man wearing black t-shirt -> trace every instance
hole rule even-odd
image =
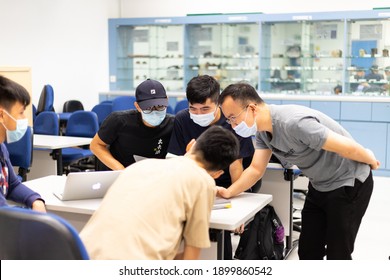
[[[120,170],[134,163],[137,157],[146,158],[165,158],[173,127],[174,117],[165,113],[168,105],[168,100],[165,89],[161,83],[157,81],[148,79],[140,84],[136,89],[136,102],[133,102],[137,110],[113,111],[105,120],[89,146],[91,150],[99,160],[97,164],[97,170]]]
[[[216,186],[228,187],[239,178],[244,168],[250,164],[254,151],[253,143],[251,138],[243,138],[237,135],[231,127],[226,121],[226,119],[218,105],[218,100],[220,93],[220,85],[213,77],[206,75],[193,77],[187,85],[186,92],[186,96],[189,103],[189,108],[182,110],[176,114],[173,131],[168,148],[168,152],[167,157],[182,155],[186,154],[186,148],[190,141],[197,138],[210,127],[214,125],[219,125],[233,132],[240,142],[240,152],[239,159],[232,163],[216,181]],[[232,259],[232,251],[230,233],[226,230],[224,251],[225,253],[224,259]]]

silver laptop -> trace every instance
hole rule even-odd
[[[103,198],[105,194],[109,188],[113,183],[122,171],[95,171],[93,172],[78,172],[70,173],[67,175],[65,184],[62,192],[54,192],[54,195],[62,201]]]

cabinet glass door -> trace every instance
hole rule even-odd
[[[256,23],[225,23],[223,24],[189,24],[186,28],[186,40],[188,43],[188,47],[186,51],[186,66],[187,71],[186,82],[198,75],[210,75],[217,79],[220,83],[222,89],[233,83],[244,81],[249,83],[256,88],[258,84],[259,48],[259,25]]]
[[[356,95],[381,96],[388,96],[390,92],[390,60],[389,56],[390,42],[390,22],[387,20],[354,20],[348,22],[348,49],[346,73],[347,78],[346,87],[346,92]]]
[[[121,26],[117,28],[118,35],[117,48],[117,90],[131,90],[147,78],[158,80],[165,86],[166,90],[172,91],[183,90],[183,79],[184,75],[183,70],[183,54],[184,50],[183,43],[183,33],[184,29],[183,25],[151,25],[147,26]]]
[[[340,21],[312,22],[305,21],[301,22],[296,22],[264,23],[262,26],[262,40],[261,69],[260,73],[261,81],[260,91],[276,93],[303,94],[330,94],[334,92],[334,87],[342,85],[343,77],[343,72],[344,22]]]

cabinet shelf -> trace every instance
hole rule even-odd
[[[138,72],[150,71],[161,72],[169,72],[178,71],[182,72],[184,70],[182,69],[176,69],[158,68],[130,68],[132,67],[123,68],[119,67],[118,70]]]
[[[390,61],[390,57],[386,56],[382,56],[374,55],[376,56],[367,55],[365,56],[347,56],[347,58],[351,58],[366,59],[378,58],[389,59]]]
[[[328,59],[333,60],[337,59],[339,60],[343,58],[341,57],[326,56],[320,55],[313,55],[315,54],[308,56],[302,56],[295,58],[298,59],[308,60],[319,59]],[[273,57],[261,57],[261,59],[268,60],[289,60],[289,58],[287,57],[275,57],[271,56]]]
[[[306,71],[343,71],[343,68],[332,66],[327,67],[327,66],[318,67],[316,66],[304,66],[306,67],[298,66],[287,66],[281,67],[275,66],[277,67],[266,68],[262,68],[262,70],[287,70]]]

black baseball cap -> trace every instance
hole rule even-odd
[[[135,92],[136,100],[141,109],[144,110],[154,106],[168,106],[168,100],[164,86],[160,82],[150,79],[145,80],[145,81],[138,85]]]

